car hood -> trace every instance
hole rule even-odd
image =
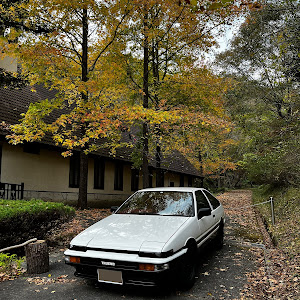
[[[98,222],[87,229],[77,236],[71,241],[71,245],[84,246],[89,248],[108,249],[131,251],[147,251],[147,247],[149,251],[161,251],[164,245],[189,218],[188,217],[170,216],[146,215],[138,215],[114,214]]]

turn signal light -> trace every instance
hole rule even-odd
[[[71,255],[70,260],[70,262],[73,263],[80,263],[80,257],[72,257]]]
[[[151,264],[139,264],[139,270],[148,271],[155,271],[155,265]]]

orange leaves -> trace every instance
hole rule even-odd
[[[50,133],[56,143],[68,149],[63,155],[70,155],[73,148],[82,147],[89,151],[110,145],[113,149],[125,145],[120,142],[122,128],[128,128],[146,122],[151,133],[148,138],[153,142],[152,149],[158,140],[167,150],[176,148],[187,154],[192,161],[200,148],[206,155],[206,161],[211,163],[212,168],[217,168],[218,162],[222,167],[226,164],[217,159],[222,147],[218,147],[226,138],[231,126],[225,115],[222,95],[230,84],[203,68],[195,68],[195,63],[199,58],[199,52],[213,46],[214,38],[210,32],[211,28],[226,18],[225,12],[231,1],[224,0],[214,1],[205,1],[187,0],[179,7],[173,0],[109,1],[104,3],[100,1],[51,0],[47,1],[29,0],[31,18],[44,19],[52,30],[49,34],[37,37],[31,35],[25,36],[21,46],[12,50],[24,61],[24,72],[30,76],[31,83],[42,83],[58,91],[56,100],[37,104],[31,107],[20,124],[15,127],[15,134],[21,134],[15,141],[40,139],[45,133]],[[156,74],[149,73],[150,104],[148,109],[143,108],[139,101],[144,96],[140,65],[145,32],[149,43],[154,48],[149,51],[153,57],[149,65],[162,62]],[[88,7],[88,27],[87,68],[83,63],[83,36],[82,9]],[[144,26],[145,10],[148,15],[147,26]],[[83,70],[88,74],[82,79]],[[156,61],[153,53],[157,50]],[[48,120],[50,113],[53,118]],[[135,88],[131,94],[133,84]]]
[[[252,4],[249,0],[248,7],[249,9],[253,11],[258,11],[262,9],[263,9],[263,7],[262,3],[258,2],[252,2]]]

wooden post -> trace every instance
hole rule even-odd
[[[30,274],[37,274],[44,273],[49,271],[49,257],[47,244],[45,240],[36,240],[38,241],[29,244],[25,246],[25,251],[27,266],[27,273]]]

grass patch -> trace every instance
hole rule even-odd
[[[253,191],[253,195],[254,203],[257,203],[269,200],[271,196],[273,197],[275,214],[275,226],[272,225],[271,216],[270,203],[258,206],[257,207],[263,216],[267,224],[269,231],[272,235],[274,240],[278,247],[282,250],[291,258],[297,256],[300,248],[300,239],[299,237],[300,221],[299,217],[300,213],[300,188],[290,188],[286,189],[280,188],[275,189],[268,186],[261,186]]]
[[[6,200],[0,199],[0,222],[8,219],[20,216],[24,214],[33,215],[46,211],[49,212],[53,211],[58,212],[63,215],[75,214],[75,210],[72,207],[64,205],[63,203],[49,202],[45,202],[41,200],[33,199],[28,201],[24,200]]]
[[[41,200],[32,199],[28,201],[22,200],[0,200],[0,249],[3,248],[21,243],[32,238],[44,239],[48,232],[62,223],[68,220],[75,215],[75,210],[71,207],[65,205],[61,203],[49,202],[45,202]]]

